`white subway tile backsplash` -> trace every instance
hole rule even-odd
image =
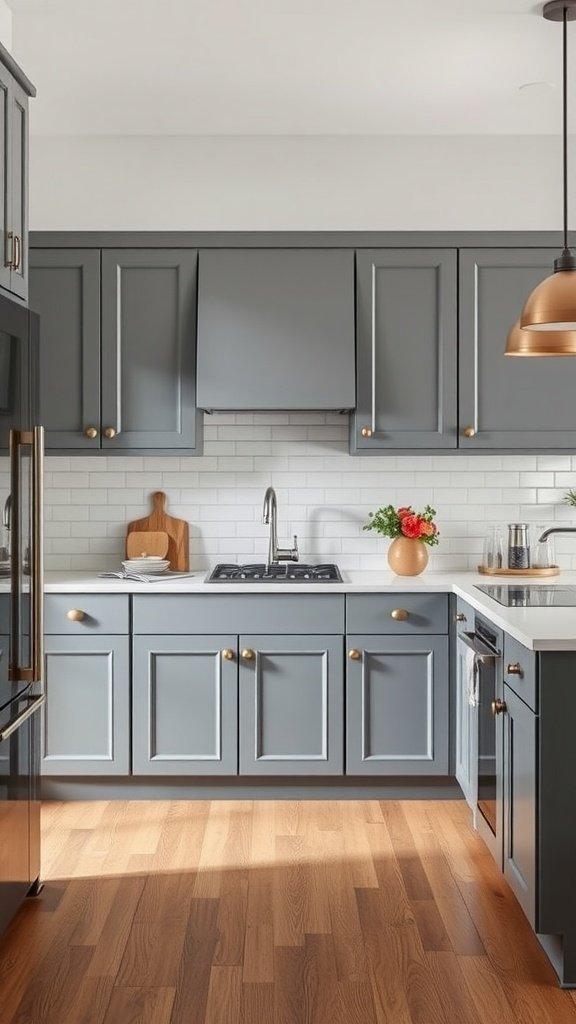
[[[436,508],[441,538],[439,547],[430,549],[430,569],[465,569],[477,566],[487,525],[519,520],[576,525],[576,510],[562,502],[565,491],[576,484],[576,457],[568,454],[516,455],[482,455],[348,456],[348,419],[333,413],[246,413],[206,416],[204,456],[46,456],[46,508],[47,568],[93,570],[116,567],[123,553],[126,523],[151,512],[150,494],[159,489],[167,492],[169,513],[189,520],[193,566],[203,570],[219,560],[250,560],[266,558],[269,531],[260,519],[265,488],[273,484],[278,495],[278,534],[283,547],[297,532],[302,559],[335,559],[343,569],[374,568],[386,564],[387,540],[361,529],[371,511],[384,504],[411,504],[418,510],[428,503]],[[558,549],[565,567],[576,566],[576,538],[562,538]],[[0,490],[7,492],[6,462],[0,465]]]

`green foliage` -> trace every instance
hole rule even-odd
[[[564,496],[564,502],[572,506],[576,506],[576,489],[569,489]]]

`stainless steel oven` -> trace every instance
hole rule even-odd
[[[472,806],[474,825],[481,834],[497,860],[501,862],[502,848],[502,775],[501,770],[502,748],[501,724],[498,714],[498,703],[502,698],[502,633],[476,613],[474,620],[474,632],[459,632],[458,642],[467,648],[462,663],[467,666],[467,678],[466,682],[469,724],[469,767],[470,789],[468,797]]]

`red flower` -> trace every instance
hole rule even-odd
[[[400,507],[397,513],[399,518],[402,520],[407,516],[413,514],[411,507]]]
[[[415,514],[411,513],[403,517],[401,523],[401,530],[403,535],[410,538],[419,538],[421,535],[421,528],[422,520]]]

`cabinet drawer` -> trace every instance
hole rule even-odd
[[[45,596],[45,634],[70,634],[85,635],[97,633],[108,634],[127,634],[129,630],[129,595],[85,594],[49,595]],[[76,617],[70,617],[72,612],[79,613]]]
[[[538,711],[538,700],[536,682],[536,656],[533,650],[530,650],[518,641],[506,635],[504,639],[504,681],[507,686],[521,697],[532,711]]]
[[[440,634],[448,632],[448,594],[404,593],[396,594],[373,594],[349,595],[347,599],[347,632],[405,635],[415,633],[424,634]]]
[[[133,599],[133,630],[135,634],[222,633],[291,633],[308,634],[344,632],[344,595],[268,594],[217,595],[208,593],[200,595],[136,595]]]
[[[503,671],[504,683],[520,697],[533,711],[537,711],[536,658],[535,653],[524,646],[510,636],[505,635],[504,642],[504,660]]]

